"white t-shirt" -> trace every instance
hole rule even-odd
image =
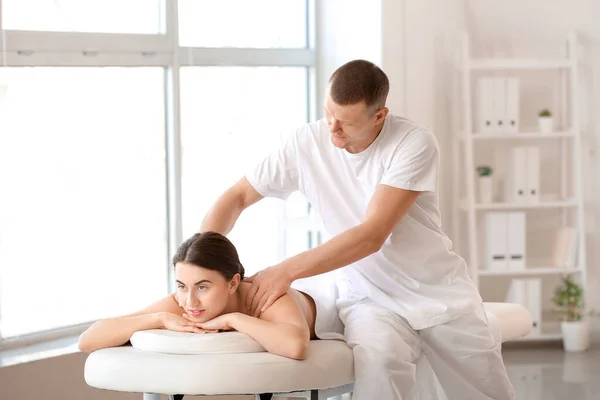
[[[304,125],[291,134],[279,150],[266,157],[247,177],[252,186],[263,196],[284,198],[298,189],[318,212],[329,235],[335,236],[361,223],[364,219],[368,204],[378,185],[383,184],[403,189],[422,192],[403,218],[396,226],[379,251],[339,270],[338,275],[343,279],[337,284],[342,297],[347,295],[346,290],[365,296],[405,318],[414,329],[422,329],[452,320],[468,313],[482,301],[477,288],[468,276],[465,261],[452,250],[452,243],[442,230],[437,191],[439,158],[437,140],[430,131],[408,119],[388,114],[381,132],[368,148],[355,155],[332,145],[326,119]]]

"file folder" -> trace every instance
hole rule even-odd
[[[477,92],[476,101],[477,101],[476,114],[476,122],[477,132],[490,134],[494,131],[493,127],[494,113],[494,95],[492,82],[492,78],[488,77],[482,77],[478,79],[476,88]]]
[[[506,212],[487,212],[484,217],[485,223],[485,268],[490,271],[506,271],[508,268],[508,262],[507,258],[508,252],[508,220]]]
[[[506,82],[505,84],[506,78],[502,77],[493,77],[492,80],[493,92],[494,100],[493,98],[494,108],[493,115],[494,119],[493,128],[493,132],[498,133],[507,133],[506,112]]]
[[[520,102],[519,77],[509,77],[505,79],[506,89],[506,132],[511,133],[519,133],[519,110]]]
[[[540,190],[539,186],[540,182],[540,151],[539,147],[535,147],[527,147],[526,154],[526,160],[527,164],[526,173],[527,188],[526,191],[527,201],[530,203],[537,203],[540,199]]]
[[[528,166],[527,157],[527,148],[519,146],[511,148],[509,153],[506,171],[505,190],[505,201],[511,203],[525,203],[528,199],[526,192],[526,171]]]
[[[524,270],[526,267],[526,217],[525,212],[511,212],[507,214],[508,223],[507,236],[508,247],[507,250],[507,254],[508,270]]]

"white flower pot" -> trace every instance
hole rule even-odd
[[[539,126],[540,132],[545,133],[551,133],[553,130],[553,118],[551,117],[539,117]]]
[[[563,336],[563,342],[564,350],[570,352],[579,352],[587,350],[589,347],[589,325],[587,320],[583,320],[581,321],[565,321],[561,322],[561,328]]]
[[[479,203],[493,203],[493,183],[492,176],[480,176],[478,182],[479,180]]]

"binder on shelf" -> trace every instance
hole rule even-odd
[[[526,160],[527,166],[525,171],[526,177],[526,198],[528,203],[536,203],[540,201],[540,151],[539,147],[531,146],[526,148]]]
[[[527,279],[518,279],[516,278],[511,280],[508,292],[506,298],[506,302],[512,303],[519,304],[527,308]]]
[[[525,279],[512,279],[506,299],[506,302],[520,304],[526,308],[530,312],[532,320],[532,331],[529,336],[539,336],[541,333],[541,318],[542,314],[541,309],[541,278],[529,278]]]
[[[526,266],[526,216],[524,212],[489,212],[484,215],[485,235],[485,260],[484,265],[486,270],[493,271],[524,270]]]
[[[526,174],[525,172],[528,166],[527,155],[527,148],[522,146],[517,146],[510,149],[507,163],[505,185],[505,201],[511,203],[523,203],[527,202],[528,198],[526,195],[527,182],[526,184]]]
[[[519,87],[519,77],[509,77],[505,79],[506,101],[506,132],[511,133],[518,133],[520,124],[519,117],[520,92]]]
[[[507,109],[506,92],[506,78],[502,77],[493,77],[492,79],[494,109],[493,114],[494,118],[493,123],[493,132],[500,133],[505,133],[507,130],[507,121],[506,114]]]
[[[508,233],[507,240],[508,244],[507,253],[508,269],[512,271],[517,270],[524,270],[526,267],[525,261],[526,257],[526,216],[524,212],[511,212],[507,214],[508,227],[507,232]]]
[[[494,101],[493,82],[491,77],[481,77],[477,79],[476,92],[476,122],[477,132],[482,133],[491,133],[495,130],[493,129],[494,113]]]
[[[532,317],[532,323],[533,329],[532,334],[537,336],[541,335],[541,279],[540,278],[532,278],[527,280],[527,307]]]
[[[508,250],[508,221],[505,212],[487,212],[484,217],[485,235],[485,260],[484,265],[486,270],[493,271],[506,271],[508,268],[508,262],[507,258]]]

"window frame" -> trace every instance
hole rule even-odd
[[[297,66],[306,68],[307,78],[307,121],[317,117],[316,97],[318,84],[316,71],[317,59],[316,42],[316,0],[306,0],[307,14],[307,47],[294,49],[244,48],[219,48],[179,47],[178,0],[162,0],[164,33],[154,34],[131,34],[3,30],[2,23],[2,0],[0,0],[0,68],[5,67],[162,67],[165,74],[164,98],[165,102],[165,130],[167,209],[167,253],[170,260],[182,240],[181,161],[180,67],[197,66]],[[17,348],[78,335],[90,326],[94,321],[37,332],[13,338],[0,338],[0,350]],[[165,286],[165,292],[172,290],[172,269],[168,268],[168,279]],[[278,244],[278,253],[284,257],[285,244],[282,238]],[[285,214],[281,213],[280,229],[286,230]],[[307,220],[309,232],[317,229],[311,220]]]

